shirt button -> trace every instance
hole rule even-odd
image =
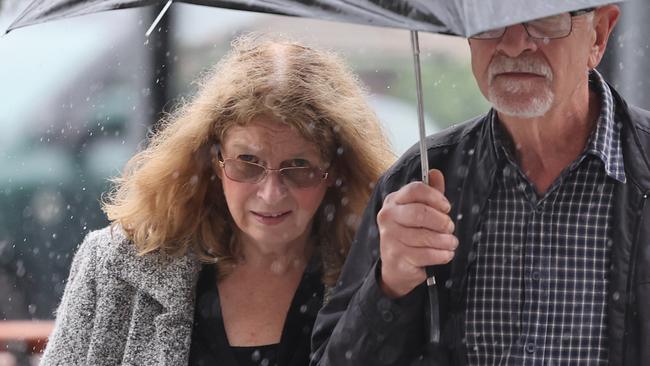
[[[532,279],[536,281],[540,280],[540,278],[541,276],[539,271],[533,271],[532,274]]]
[[[536,348],[536,345],[533,343],[527,343],[525,347],[526,351],[526,352],[531,354],[535,352]]]
[[[392,321],[394,318],[394,316],[392,312],[388,310],[385,310],[381,312],[381,316],[384,321],[388,323],[388,322],[392,322]]]

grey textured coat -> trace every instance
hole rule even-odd
[[[201,265],[193,255],[172,258],[156,253],[137,256],[134,247],[119,228],[105,228],[90,233],[82,243],[74,259],[66,288],[57,312],[57,318],[54,330],[40,365],[186,365],[188,361],[194,311],[194,291]]]

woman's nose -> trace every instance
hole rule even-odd
[[[267,203],[272,204],[279,202],[287,195],[288,188],[284,182],[282,177],[279,171],[269,171],[265,177],[258,183],[258,187],[257,196]]]

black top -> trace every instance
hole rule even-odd
[[[270,345],[257,346],[245,347],[230,347],[233,353],[238,366],[259,366],[276,365],[278,364],[277,360],[278,356],[277,353],[279,348],[279,344],[274,344]]]
[[[228,342],[222,317],[216,278],[216,268],[212,265],[204,265],[200,273],[197,286],[194,325],[191,342],[189,366],[209,365],[230,366],[305,366],[309,364],[311,332],[318,312],[322,305],[324,286],[321,281],[321,271],[320,260],[314,256],[306,268],[289,309],[279,344],[251,347],[231,347]]]

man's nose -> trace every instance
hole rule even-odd
[[[529,51],[533,52],[537,50],[537,44],[533,38],[531,38],[523,24],[517,24],[506,28],[505,32],[498,42],[497,49],[505,55],[513,58],[518,56],[525,52]]]
[[[258,189],[257,196],[261,199],[268,204],[274,204],[280,202],[287,195],[288,189],[281,176],[280,172],[276,171],[269,171],[267,175],[258,183],[259,188]]]

